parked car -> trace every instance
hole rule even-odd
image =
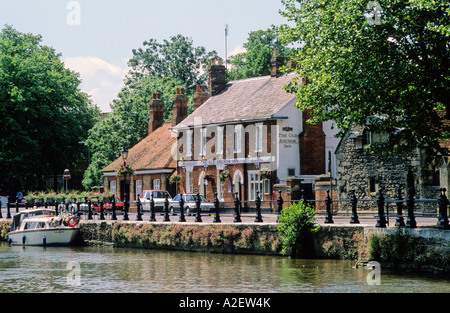
[[[164,210],[164,203],[167,195],[168,201],[172,200],[172,198],[168,192],[164,190],[143,190],[142,194],[140,196],[140,201],[142,205],[142,208],[143,212],[149,212],[150,210],[150,204],[152,194],[155,205],[155,212],[163,212]]]
[[[115,198],[115,210],[117,211],[122,210],[123,212],[124,208],[124,204],[119,198]],[[103,207],[104,212],[112,212],[112,203],[105,203],[104,202]],[[95,211],[100,212],[100,204],[98,203],[96,203],[92,205],[92,207]]]
[[[174,214],[180,212],[180,206],[179,202],[182,195],[184,202],[184,210],[185,214],[194,214],[197,212],[196,205],[197,194],[177,194],[169,203],[169,209],[170,213]],[[205,212],[210,213],[214,212],[214,203],[206,200],[204,196],[200,195],[201,205],[200,204],[201,212]]]

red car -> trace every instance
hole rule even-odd
[[[115,199],[115,209],[116,211],[123,210],[124,208],[124,204],[120,199],[116,198]],[[103,207],[104,212],[112,212],[112,203],[105,203],[104,202]],[[95,211],[100,212],[100,203],[95,203],[97,204],[93,204],[92,206]]]

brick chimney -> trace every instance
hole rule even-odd
[[[206,86],[197,86],[196,89],[196,91],[193,96],[194,107],[194,111],[198,109],[202,104],[208,100],[209,96],[210,95],[205,92]]]
[[[184,88],[177,88],[176,90],[176,94],[172,97],[173,103],[173,113],[172,126],[174,126],[178,124],[187,117],[187,112],[188,98],[185,94],[185,92]]]
[[[280,57],[279,54],[278,48],[275,48],[273,57],[271,59],[271,77],[279,77],[281,73],[280,70],[280,69],[283,65],[284,61],[284,59],[281,55]]]
[[[226,74],[225,67],[222,63],[222,59],[218,57],[217,64],[215,58],[211,58],[211,65],[209,68],[209,72],[210,92],[211,96],[215,96],[219,94],[226,86]]]
[[[154,93],[151,100],[149,104],[150,112],[150,117],[149,121],[148,134],[150,134],[158,128],[164,124],[164,103],[162,99],[161,101],[161,94],[159,93]]]

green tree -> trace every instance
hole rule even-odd
[[[187,95],[193,95],[196,85],[203,85],[207,80],[207,66],[211,57],[218,57],[215,51],[207,52],[204,47],[195,47],[192,40],[179,34],[160,43],[154,39],[143,42],[143,47],[132,50],[133,56],[129,61],[130,70],[125,80],[125,86],[111,105],[113,111],[95,125],[89,133],[89,137],[86,142],[89,146],[92,153],[91,163],[86,171],[84,176],[83,185],[87,188],[100,183],[103,179],[101,170],[118,157],[123,146],[131,148],[145,137],[148,133],[149,111],[148,105],[153,93],[160,92],[165,105],[164,112],[165,121],[170,121],[173,114],[173,106],[172,99],[177,87],[186,89]],[[188,108],[188,113],[192,111],[192,103],[190,102]]]
[[[446,117],[442,110],[450,110],[449,75],[449,31],[449,2],[444,0],[398,0],[362,1],[314,0],[310,1],[282,0],[284,7],[283,14],[291,24],[279,27],[284,41],[298,43],[300,47],[295,57],[298,65],[297,71],[300,77],[307,77],[310,83],[306,85],[300,85],[295,80],[286,88],[297,95],[299,109],[314,109],[312,122],[333,120],[343,132],[353,125],[366,125],[369,119],[369,130],[376,133],[389,133],[389,140],[371,145],[372,151],[381,150],[392,154],[417,148],[424,148],[445,153],[438,145],[439,140],[449,139],[449,124],[444,122]]]
[[[292,257],[310,257],[313,255],[314,251],[312,234],[318,231],[320,226],[315,225],[315,209],[306,204],[302,199],[299,203],[294,203],[281,211],[279,218],[277,229],[281,234],[282,248],[281,253]]]
[[[285,63],[287,62],[291,51],[286,44],[281,41],[275,27],[273,27],[266,30],[261,30],[250,32],[246,42],[243,46],[246,50],[246,51],[230,57],[228,61],[230,68],[227,75],[229,80],[235,80],[270,75],[271,71],[271,65],[270,61],[273,56],[275,47],[279,50],[279,55],[284,56],[285,58]]]
[[[92,127],[99,110],[91,104],[87,95],[79,90],[80,80],[78,74],[65,68],[60,55],[52,48],[41,44],[42,36],[20,33],[11,26],[5,26],[0,33],[0,143],[2,147],[0,151],[0,162],[4,169],[0,175],[0,192],[14,197],[19,188],[23,191],[34,188],[44,189],[45,177],[53,176],[53,188],[56,188],[56,175],[61,175],[65,168],[74,168],[81,159],[82,149],[78,142],[86,138],[88,129]]]
[[[89,146],[92,153],[91,162],[84,175],[83,186],[87,189],[95,185],[101,184],[103,179],[101,170],[114,160],[120,156],[120,151],[124,146],[129,149],[148,135],[148,126],[150,114],[149,109],[149,104],[153,93],[160,92],[161,98],[165,104],[165,120],[170,121],[172,117],[172,104],[171,99],[175,93],[177,87],[183,86],[182,83],[168,77],[165,78],[147,77],[130,83],[123,88],[112,104],[113,111],[107,114],[105,118],[99,121],[89,132],[89,136],[85,143]]]
[[[181,82],[189,92],[194,92],[196,86],[204,84],[207,80],[207,67],[210,63],[210,59],[217,56],[216,51],[207,52],[205,48],[201,46],[195,48],[192,39],[179,34],[171,37],[169,40],[165,40],[161,43],[154,39],[150,39],[143,43],[143,47],[132,50],[133,56],[128,63],[131,69],[128,78],[129,81],[135,81],[145,77],[151,77],[162,78],[169,77]]]

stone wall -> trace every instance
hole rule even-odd
[[[440,187],[433,185],[432,173],[424,167],[425,163],[425,157],[420,151],[416,151],[407,155],[405,154],[394,156],[385,156],[381,154],[373,154],[368,152],[363,148],[356,148],[354,140],[348,138],[352,133],[357,132],[362,133],[363,128],[352,128],[342,139],[336,151],[336,155],[338,178],[338,191],[339,199],[350,199],[352,190],[355,190],[357,199],[376,199],[380,188],[382,187],[385,198],[397,198],[397,189],[401,187],[403,199],[407,198],[407,189],[412,186],[415,188],[415,198],[430,199],[436,199],[440,196],[438,191]],[[358,206],[358,210],[376,210],[376,202],[360,202]],[[435,212],[437,210],[436,206],[424,206],[424,209]],[[343,208],[349,209],[350,203],[342,203]]]

